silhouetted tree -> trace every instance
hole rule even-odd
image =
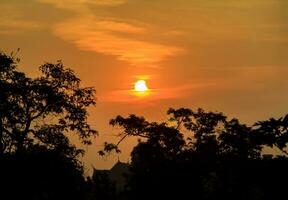
[[[78,158],[84,151],[71,144],[68,135],[73,133],[78,135],[80,140],[84,144],[91,144],[91,138],[98,133],[88,125],[87,120],[88,113],[87,108],[92,105],[95,105],[94,88],[84,88],[80,87],[80,79],[76,76],[72,70],[65,68],[59,60],[56,64],[47,63],[39,67],[41,75],[35,78],[31,78],[17,69],[18,59],[0,52],[0,186],[0,199],[33,199],[38,200],[47,199],[52,200],[75,199],[85,199],[85,182],[82,164]]]
[[[257,122],[257,123],[253,126],[257,128],[256,130],[258,142],[259,143],[263,145],[266,145],[270,147],[276,147],[279,149],[286,155],[288,154],[287,149],[286,151],[288,140],[288,113],[286,116],[278,119],[271,118],[271,119],[264,121]]]
[[[63,64],[59,61],[55,64],[47,63],[39,67],[41,74],[38,78],[29,78],[23,72],[19,72],[16,67],[17,61],[11,56],[0,53],[0,89],[1,93],[0,98],[0,154],[7,152],[21,152],[26,148],[34,144],[43,145],[50,149],[57,149],[73,156],[79,153],[75,148],[71,146],[65,133],[76,133],[84,144],[91,144],[90,137],[96,135],[97,132],[88,125],[87,121],[87,108],[91,105],[95,105],[94,88],[80,88],[80,79],[76,76],[72,70],[64,68]]]
[[[130,136],[141,138],[131,154],[132,159],[131,166],[132,175],[128,183],[129,193],[130,198],[169,198],[185,198],[190,193],[192,199],[213,199],[217,198],[228,199],[269,199],[286,194],[280,188],[284,186],[278,183],[276,188],[272,183],[278,182],[280,174],[287,179],[287,173],[282,166],[288,166],[286,156],[263,161],[262,150],[265,146],[276,146],[284,152],[287,142],[287,116],[278,120],[272,119],[268,121],[260,122],[250,127],[241,123],[236,119],[229,120],[221,113],[207,112],[202,109],[194,110],[184,108],[168,110],[169,118],[167,122],[159,123],[146,121],[145,118],[132,115],[126,118],[119,116],[109,122],[113,126],[119,126],[124,130],[120,133],[121,138],[117,144],[105,143],[104,150],[99,152],[101,156],[113,150],[120,152],[118,145]]]

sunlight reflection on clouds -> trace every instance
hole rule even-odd
[[[143,34],[149,34],[149,30],[147,28],[113,19],[106,19],[91,12],[88,6],[89,4],[102,5],[117,5],[127,2],[123,0],[100,0],[96,1],[88,0],[67,0],[63,1],[47,0],[39,0],[40,2],[53,4],[59,8],[72,10],[76,13],[77,17],[57,23],[53,29],[55,35],[64,40],[72,43],[82,50],[95,52],[107,55],[111,55],[134,66],[155,67],[161,61],[168,57],[177,55],[184,52],[183,48],[165,45],[143,40]],[[129,34],[133,34],[133,37],[129,37]],[[127,35],[122,35],[119,33],[123,33]]]
[[[207,84],[199,83],[192,83],[194,84],[189,84],[167,88],[150,89],[148,94],[146,95],[137,95],[134,90],[117,90],[108,92],[101,97],[103,98],[99,98],[99,101],[102,102],[118,103],[139,104],[145,105],[145,104],[149,105],[149,104],[157,102],[161,100],[173,99],[177,99],[189,96],[190,94],[191,93],[187,91],[192,91],[201,88],[209,86],[211,83],[205,83]]]

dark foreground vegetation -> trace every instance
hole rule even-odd
[[[66,69],[60,61],[55,64],[46,63],[40,67],[41,76],[34,78],[30,78],[16,68],[19,61],[12,56],[0,53],[0,199],[62,200],[123,199],[183,199],[208,200],[212,199],[255,200],[285,199],[287,195],[286,189],[288,162],[286,149],[288,140],[288,115],[279,119],[272,118],[268,120],[257,122],[252,127],[241,123],[236,119],[228,119],[224,114],[216,112],[207,112],[201,109],[196,110],[186,109],[169,109],[168,113],[169,119],[165,122],[147,122],[145,118],[132,115],[126,118],[119,116],[109,122],[113,126],[117,126],[122,129],[118,144],[105,143],[104,149],[98,153],[103,156],[115,150],[119,154],[118,145],[128,137],[136,137],[140,140],[131,153],[130,171],[124,174],[126,183],[120,191],[106,173],[95,173],[90,177],[85,177],[83,165],[79,159],[85,152],[71,144],[68,136],[75,133],[83,144],[91,145],[91,137],[97,136],[97,132],[87,124],[87,107],[95,105],[94,88],[80,88],[80,81],[70,69]],[[262,151],[269,146],[279,154],[265,155]]]

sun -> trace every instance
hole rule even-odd
[[[149,89],[147,86],[146,81],[144,80],[139,80],[135,83],[134,88],[134,90],[137,92],[144,93],[148,91]]]

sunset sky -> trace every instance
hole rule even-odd
[[[117,160],[117,155],[103,159],[96,154],[103,142],[115,140],[115,130],[108,126],[109,119],[119,114],[126,115],[132,113],[144,115],[148,120],[166,120],[166,110],[170,107],[179,107],[202,108],[213,111],[222,111],[230,117],[237,117],[243,122],[251,124],[257,120],[262,120],[272,117],[280,117],[288,112],[288,2],[284,0],[93,0],[0,0],[0,50],[9,53],[21,48],[17,56],[21,58],[20,69],[32,76],[37,76],[38,66],[46,62],[55,62],[61,59],[65,65],[73,69],[82,80],[83,86],[94,86],[97,91],[97,107],[90,110],[89,122],[98,130],[100,135],[96,138],[93,146],[86,148],[87,154],[84,159],[87,167],[108,168]],[[150,91],[145,95],[135,94],[134,85],[137,80],[145,80]],[[136,143],[130,140],[121,146],[123,151],[119,158],[123,161],[127,161],[131,149]]]

